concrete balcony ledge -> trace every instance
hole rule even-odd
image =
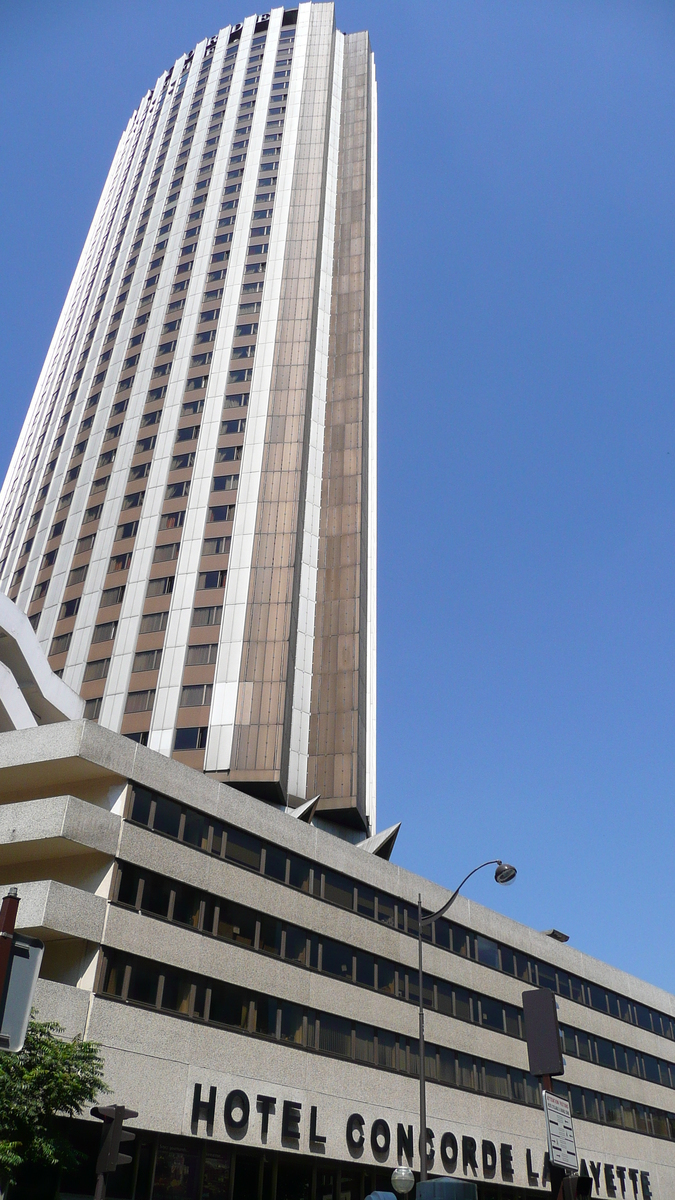
[[[112,858],[117,849],[121,823],[121,817],[69,794],[41,799],[24,801],[0,806],[0,866],[5,867],[11,863],[70,857],[97,852]]]
[[[102,938],[106,908],[106,898],[50,879],[16,884],[20,900],[16,926],[17,930],[36,936],[46,941],[67,937],[73,937],[92,942],[100,942]]]
[[[63,1037],[71,1039],[77,1035],[84,1036],[90,997],[89,990],[45,979],[38,978],[33,1003],[39,1020],[55,1020],[63,1027]]]

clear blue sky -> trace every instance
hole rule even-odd
[[[481,859],[500,856],[519,866],[519,881],[503,892],[488,877],[473,882],[468,894],[540,929],[554,925],[570,934],[572,944],[674,991],[673,850],[675,823],[675,7],[655,0],[419,0],[415,5],[367,0],[337,0],[338,27],[346,31],[369,27],[377,59],[380,105],[380,400],[379,825],[404,821],[394,858],[450,887]],[[183,50],[250,11],[245,0],[2,1],[0,232],[0,342],[5,470],[120,133],[143,93]]]

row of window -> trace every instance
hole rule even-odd
[[[213,686],[208,676],[204,681],[184,680],[181,690],[179,708],[209,708]],[[230,244],[237,213],[239,184],[227,184],[224,195],[232,194],[232,199],[223,201],[218,228],[227,231],[216,235],[215,246]],[[155,688],[130,692],[127,701],[126,712],[149,712],[154,702]],[[225,586],[226,567],[198,572],[197,590],[220,590]],[[241,123],[250,120],[255,103],[255,96],[242,101],[238,123],[233,150],[243,150],[248,143],[241,139],[250,127]],[[175,748],[202,748],[204,740],[199,727],[191,728],[190,733],[182,736],[177,730]],[[203,556],[229,553],[229,538],[206,538],[203,547]],[[238,474],[215,475],[213,482],[213,492],[236,490],[239,480]],[[194,224],[185,234],[184,249],[187,257],[194,254],[201,226]],[[242,448],[240,444],[219,447],[217,461],[235,461],[241,457]],[[192,470],[195,452],[174,455],[172,466],[178,470]],[[236,339],[257,335],[258,322],[242,321],[236,326]],[[176,441],[187,442],[199,437],[200,425],[186,425],[178,434]],[[228,434],[243,433],[245,422],[237,419],[222,422],[221,432]],[[209,345],[215,338],[215,328],[197,331],[195,346]],[[208,515],[209,519],[229,518],[232,506],[211,506]],[[189,478],[170,485],[172,498],[188,494]],[[262,36],[254,39],[250,56],[257,61],[263,54],[266,38]],[[232,358],[252,357],[254,344],[249,342],[246,346],[234,346]],[[204,351],[192,356],[191,365],[205,367],[210,361],[211,351]],[[152,587],[155,594],[167,594],[171,588],[171,576],[164,581],[153,581]],[[241,311],[247,315],[260,311],[260,301],[241,300]],[[227,380],[234,383],[250,380],[251,372],[233,369]],[[214,666],[215,652],[197,661],[186,659],[185,666]],[[270,136],[279,141],[283,108],[276,105],[274,124],[276,132]],[[208,376],[193,376],[187,383],[195,390],[206,387]],[[220,311],[203,309],[200,324],[218,320]],[[229,250],[217,250],[212,256],[212,263],[228,260]],[[180,321],[165,324],[165,333],[177,333]],[[231,154],[230,165],[243,163],[246,154]],[[176,341],[169,341],[161,347],[167,355],[175,351]],[[243,294],[249,293],[252,287],[259,290],[262,284],[244,283]],[[244,167],[227,172],[227,179],[239,177]],[[285,38],[284,54],[292,42],[292,30]],[[228,395],[224,406],[233,406],[238,400]],[[258,246],[249,248],[249,254],[258,253]],[[245,393],[238,396],[240,403],[248,398]]]
[[[183,708],[210,706],[212,685],[208,682],[182,684],[179,706]],[[149,688],[142,691],[130,691],[126,704],[126,713],[149,712],[154,704],[155,688]],[[217,590],[224,588],[226,569],[199,571],[196,591]],[[215,661],[215,647],[193,647],[188,651],[185,666],[211,666]],[[201,226],[189,218],[182,253],[186,259],[194,255]],[[161,655],[160,651],[137,653],[134,665],[139,669],[158,670]],[[203,551],[204,556],[229,553],[230,538],[206,538]],[[147,595],[170,594],[173,583],[172,577],[151,580]],[[238,483],[238,475],[216,476],[213,481],[213,491],[234,490]],[[194,464],[194,452],[174,455],[171,466],[172,470],[191,470]],[[189,478],[169,485],[166,499],[176,499],[189,493]],[[201,426],[192,424],[178,429],[176,442],[196,441]],[[221,447],[217,453],[217,461],[234,461],[241,457],[241,445]],[[224,201],[223,209],[231,214],[220,218],[218,229],[230,226],[235,222],[237,200]],[[215,339],[215,329],[201,329],[196,335],[195,346],[207,345]],[[207,366],[211,358],[211,351],[191,355],[190,367]],[[194,375],[188,380],[186,391],[203,389],[207,383],[207,377]],[[167,561],[178,556],[179,543],[173,543],[173,549],[158,548],[159,561]],[[231,422],[223,421],[221,432],[228,434],[234,432],[243,433],[244,421]],[[226,61],[218,92],[219,97],[231,79],[231,70]],[[160,354],[174,355],[177,340],[171,340],[160,345]],[[216,235],[214,246],[229,244],[232,238],[232,231]],[[219,311],[205,309],[201,315],[200,325],[219,316]],[[164,333],[178,333],[180,318],[165,323]],[[226,261],[230,251],[214,250],[211,263]],[[201,161],[205,163],[213,157],[214,150],[207,150]],[[214,135],[206,144],[216,146],[218,139]],[[160,369],[168,374],[171,364],[167,362]],[[203,401],[195,402],[195,410],[202,411]],[[196,221],[202,216],[200,211],[191,218]],[[203,303],[216,296],[206,295]],[[219,268],[218,279],[224,273]],[[265,38],[258,40],[263,46]]]
[[[112,894],[115,902],[145,914],[191,928],[208,935],[281,958],[294,965],[318,972],[419,1005],[419,983],[417,970],[282,921],[220,896],[216,896],[126,863],[118,863]],[[423,1006],[453,1018],[520,1039],[524,1038],[522,1009],[425,973]],[[675,1065],[566,1025],[561,1030],[564,1054],[671,1088],[675,1088]]]
[[[123,1002],[260,1037],[281,1041],[293,1046],[412,1076],[419,1076],[419,1045],[416,1039],[299,1005],[106,948],[101,966],[99,993]],[[429,1081],[535,1107],[542,1107],[540,1081],[525,1071],[438,1045],[425,1045],[425,1073]],[[675,1141],[675,1114],[589,1089],[569,1086],[559,1079],[554,1081],[554,1092],[569,1099],[575,1117]]]
[[[52,454],[61,447],[79,388],[79,384],[89,352],[89,345],[96,331],[112,270],[118,256],[154,136],[166,94],[163,90],[159,99],[132,186],[108,267],[108,276],[103,285],[104,290],[97,302],[96,308],[73,382],[75,386],[67,398],[66,409],[60,420],[56,437],[52,445]],[[36,503],[39,507],[32,514],[31,527],[38,525],[42,513],[42,506],[47,497],[59,453],[47,465],[45,473],[46,482],[39,491]],[[69,350],[58,379],[51,406],[44,419],[44,430],[38,443],[37,450],[43,444],[66,371],[70,354]],[[101,245],[96,262],[93,267],[89,286],[82,300],[80,317],[76,325],[77,329],[84,313],[105,248],[105,239]],[[83,453],[86,446],[86,441],[74,446],[73,457]],[[39,621],[40,612],[31,614],[31,623],[36,628]],[[34,600],[43,598],[48,588],[42,586]],[[26,495],[31,479],[25,481],[22,493],[22,498]],[[76,478],[80,467],[69,471],[70,479]],[[93,416],[83,423],[83,429],[89,428],[93,420]],[[25,571],[23,567],[18,577],[12,581],[18,585]],[[22,505],[15,515],[15,526],[21,511]],[[23,549],[21,553],[28,553],[33,544]],[[137,132],[137,140],[141,135],[142,123]],[[37,466],[37,454],[31,466]],[[71,349],[75,342],[74,336],[70,342]],[[8,544],[14,536],[12,531]],[[113,218],[109,222],[109,229]]]
[[[247,833],[154,792],[134,785],[127,813],[128,819],[218,857],[226,857],[239,866],[268,877],[417,938],[417,905],[407,903]],[[569,999],[675,1042],[675,1023],[669,1015],[640,1004],[468,929],[444,917],[423,928],[423,937],[445,950],[503,972],[535,987],[546,987]]]
[[[124,221],[118,235],[118,239],[109,268],[109,273],[112,271],[132,209],[133,204],[142,173],[151,147],[161,111],[160,105],[150,130],[143,157],[139,165],[135,184],[128,203]],[[133,256],[134,252],[140,249],[155,196],[158,180],[162,169],[161,165],[156,167],[152,177],[144,211],[141,215],[137,232],[137,239],[132,247],[132,255],[127,264],[127,269],[135,267],[138,255]],[[117,334],[117,329],[111,327],[120,321],[124,311],[121,307],[111,318],[109,329],[104,345],[111,346],[102,352],[98,365],[106,367],[94,377],[94,386],[103,384],[107,369],[106,364],[112,353],[112,346]],[[86,362],[100,315],[100,308],[93,319],[80,359],[81,365]],[[182,98],[181,88],[170,112],[167,129],[173,129]],[[42,599],[47,591],[50,579],[41,580],[33,596],[33,600]],[[129,402],[125,399],[114,404],[111,411],[113,416],[124,412]],[[80,435],[88,431],[95,419],[92,415],[84,418],[80,427]],[[73,452],[73,457],[84,453],[88,439],[76,443]],[[100,397],[100,391],[88,399],[85,411],[97,405]],[[120,425],[110,427],[104,437],[104,441],[117,435],[121,429]],[[91,491],[100,490],[107,485],[108,479],[97,481],[99,486],[94,486]],[[65,524],[63,520],[57,533],[55,526],[51,533],[51,537],[60,536]],[[69,422],[70,410],[62,416],[60,428]],[[79,473],[79,466],[68,471],[66,480],[75,477],[75,472]],[[30,615],[36,628],[39,621],[40,611]],[[73,496],[63,495],[59,507],[65,506]],[[58,547],[51,552],[52,558],[48,564],[43,563],[43,567],[53,565]],[[127,274],[122,283],[123,288],[130,283],[134,270],[131,274]],[[124,291],[118,297],[117,304],[123,304],[128,292]],[[54,442],[54,449],[58,447],[63,438],[62,433]],[[53,470],[57,462],[55,458],[48,468]],[[93,509],[89,509],[85,517],[91,519]],[[61,612],[60,617],[72,616],[71,611],[65,614]],[[74,402],[77,390],[68,398]],[[113,460],[115,451],[109,453],[109,461]],[[160,152],[158,162],[164,157]],[[99,516],[102,507],[97,506]],[[70,580],[67,586],[73,586]]]
[[[85,670],[85,681],[104,680],[107,675],[110,659],[98,659],[89,662]],[[137,315],[134,327],[140,332],[134,333],[129,343],[129,348],[141,347],[145,337],[145,331],[150,309]],[[116,631],[117,623],[108,621],[96,626],[91,644],[106,640],[112,640]],[[170,230],[175,209],[172,205],[177,198],[177,191],[172,187],[172,194],[167,201],[164,216],[165,223],[160,227],[160,235]],[[130,551],[122,555],[113,555],[109,565],[109,573],[128,570],[131,555]],[[124,590],[123,586],[113,589],[105,589],[101,598],[101,608],[110,603],[121,602]],[[148,596],[168,594],[172,580],[150,580]],[[138,521],[124,523],[118,528],[116,540],[134,538],[138,528]],[[129,477],[130,481],[147,477],[151,463],[147,461],[131,468]],[[156,435],[138,439],[136,453],[153,452],[156,441]],[[179,528],[185,518],[182,512],[163,516],[161,526]],[[85,715],[95,718],[99,715],[102,697],[95,697],[87,702]],[[156,423],[161,415],[161,409],[156,409],[142,417],[141,428],[147,428]],[[201,101],[192,104],[185,132],[190,133],[195,127],[197,114]],[[137,492],[125,498],[123,505],[128,509],[141,504],[144,497],[144,492]],[[161,149],[168,147],[175,122],[175,114],[173,109]],[[199,86],[207,78],[212,61],[210,56],[204,61],[198,82]],[[231,70],[237,50],[235,46],[227,55],[224,70],[224,75]],[[162,400],[166,388],[153,388],[148,395],[148,400]],[[67,634],[62,638],[55,639],[52,649],[67,649]],[[184,299],[170,302],[168,312],[182,310]],[[126,369],[136,365],[138,354],[128,356],[124,363]],[[98,466],[104,466],[107,455],[112,460],[115,450],[107,452],[99,458]],[[180,323],[180,318],[175,318],[165,324],[176,328]],[[159,614],[148,614],[151,618],[151,624],[156,627],[160,624],[156,619]],[[141,697],[136,696],[135,708],[143,711],[145,706],[140,703]],[[171,344],[167,342],[159,347],[159,354],[165,353]],[[172,291],[185,291],[185,283],[179,282]],[[166,246],[166,241],[157,243],[155,250],[156,254]],[[113,435],[118,435],[122,425],[110,428]],[[150,268],[159,265],[161,260],[155,258]],[[192,141],[191,136],[183,139],[183,146]],[[100,508],[95,514],[89,513],[84,516],[100,516]],[[188,412],[192,406],[189,402],[185,407]],[[210,132],[221,128],[213,125]],[[158,555],[161,562],[161,548]],[[198,86],[197,92],[204,90]],[[178,157],[184,158],[187,152]],[[203,196],[198,199],[203,203]],[[180,187],[181,179],[176,186]]]

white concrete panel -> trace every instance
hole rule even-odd
[[[222,617],[219,650],[214,679],[211,714],[204,770],[227,770],[230,764],[255,532],[282,282],[310,20],[309,5],[300,5],[299,9],[274,207],[251,388],[245,440]],[[252,209],[267,111],[267,101],[257,112],[259,118],[258,137],[255,148],[256,174],[252,176],[248,202]],[[275,10],[276,28],[274,37],[268,36],[266,59],[270,64],[267,98],[270,94],[282,10]]]
[[[184,661],[195,598],[195,590],[223,410],[223,404],[249,237],[251,208],[254,201],[255,184],[266,111],[266,98],[273,70],[267,50],[272,34],[268,36],[246,159],[226,276],[203,413],[176,575],[176,581],[165,639],[148,745],[168,756],[173,748],[173,732],[179,705]],[[217,192],[214,187],[214,223],[219,215],[229,158],[256,20],[249,17],[244,23],[228,107],[228,136],[222,164],[223,173]],[[270,24],[280,24],[280,10],[276,10]],[[209,241],[207,263],[212,253]]]
[[[336,31],[333,57],[328,140],[321,253],[319,270],[316,341],[312,387],[308,463],[301,557],[300,592],[294,672],[288,780],[288,792],[306,799],[309,742],[319,540],[323,473],[323,460],[334,253],[344,49],[344,35]]]

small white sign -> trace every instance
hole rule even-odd
[[[578,1170],[578,1159],[576,1147],[570,1106],[568,1101],[550,1092],[543,1091],[543,1099],[546,1122],[549,1158],[552,1164],[556,1166]]]

